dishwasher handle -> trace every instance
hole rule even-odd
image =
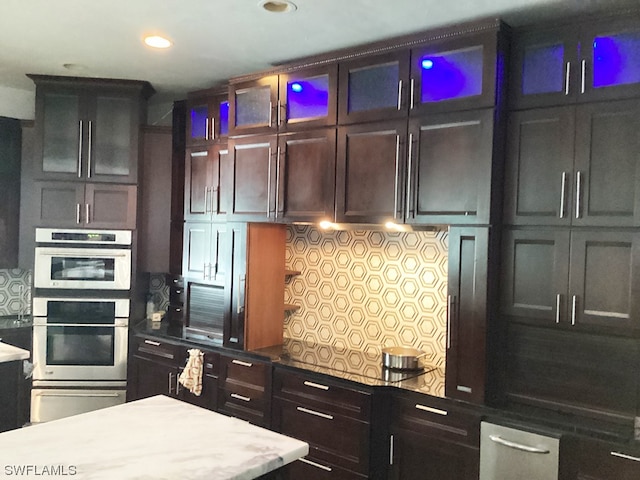
[[[507,447],[526,452],[530,453],[541,454],[549,454],[551,450],[531,446],[518,443],[514,442],[504,439],[498,435],[489,435],[489,439],[494,442]]]

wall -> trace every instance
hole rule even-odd
[[[31,283],[32,275],[30,270],[12,269],[0,269],[0,316],[16,316],[22,314],[29,315],[31,311]]]
[[[426,363],[441,367],[445,364],[448,231],[391,233],[380,231],[319,231],[316,227],[307,225],[288,226],[286,256],[287,268],[300,271],[301,275],[290,277],[285,292],[285,303],[297,304],[301,307],[285,318],[285,337],[344,348],[379,352],[381,346],[403,345],[418,348],[427,352]]]

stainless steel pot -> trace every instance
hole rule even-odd
[[[382,363],[384,367],[392,369],[403,370],[413,370],[421,368],[418,360],[427,354],[418,349],[407,347],[401,347],[395,346],[393,347],[386,347],[382,349]]]

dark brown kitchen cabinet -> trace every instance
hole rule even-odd
[[[513,230],[504,231],[502,310],[512,321],[579,331],[586,331],[622,335],[636,334],[640,328],[638,321],[638,290],[640,286],[638,256],[640,245],[640,234],[634,231],[614,230],[605,231],[571,230]]]
[[[477,480],[479,475],[479,437],[480,415],[472,410],[463,408],[456,408],[446,401],[425,396],[407,393],[394,395],[390,431],[390,480]]]
[[[337,117],[337,81],[338,71],[337,64],[328,64],[320,67],[301,67],[279,75],[275,74],[249,80],[239,79],[232,80],[229,89],[229,132],[230,136],[261,133],[271,133],[335,125]]]
[[[580,102],[610,100],[640,96],[640,71],[637,67],[640,48],[640,31],[637,14],[627,14],[547,27],[534,27],[516,30],[513,36],[511,68],[511,106],[515,108],[526,108]]]
[[[503,88],[504,74],[502,70],[505,43],[502,39],[501,29],[497,26],[474,34],[468,34],[437,40],[411,50],[411,74],[409,98],[410,115],[420,115],[448,111],[457,111],[496,106]]]
[[[502,163],[500,151],[494,153],[494,109],[470,111],[427,116],[409,120],[409,150],[407,168],[407,222],[421,224],[488,224],[492,222],[492,208],[501,176]]]
[[[217,88],[189,93],[186,104],[186,112],[187,116],[186,127],[186,144],[189,146],[197,146],[220,142],[225,143],[228,135],[229,125],[229,112],[228,89],[226,88]]]
[[[225,311],[223,344],[228,347],[249,350],[281,344],[283,335],[285,259],[286,230],[284,225],[259,223],[228,223],[228,229],[230,266],[226,277],[225,294],[231,306]]]
[[[183,262],[182,271],[185,278],[192,281],[223,286],[225,282],[226,274],[229,268],[228,251],[229,238],[227,225],[223,223],[199,222],[185,222],[184,227],[183,254]]]
[[[257,359],[241,356],[231,356],[222,354],[220,358],[219,395],[219,409],[223,413],[237,417],[263,427],[271,427],[271,385],[272,381],[271,364]]]
[[[23,361],[11,361],[9,362],[0,363],[0,432],[16,429],[21,427],[24,423],[24,419],[22,415],[24,398],[22,394],[23,372],[22,374]]]
[[[567,453],[570,458],[567,463],[571,465],[568,470],[568,480],[634,480],[640,477],[640,450],[634,446],[616,444],[584,438],[572,439]]]
[[[33,210],[35,214],[35,226],[42,227],[76,227],[89,228],[136,229],[136,223],[137,187],[133,185],[125,185],[66,182],[33,182],[32,193]]]
[[[19,228],[20,206],[21,195],[20,188],[21,148],[22,136],[20,120],[0,117],[0,191],[3,192],[0,204],[0,269],[11,268],[16,268],[18,264]]]
[[[336,129],[326,129],[314,130],[278,135],[278,142],[276,172],[276,203],[275,220],[283,222],[315,222],[334,219],[336,143]]]
[[[494,247],[496,232],[492,228],[452,227],[449,231],[449,248],[446,356],[446,369],[445,388],[446,396],[480,404],[484,403],[487,389],[487,340],[489,319],[493,316],[489,310],[496,293],[492,279],[494,275],[493,265],[496,252]]]
[[[188,221],[192,220],[201,221],[224,220],[231,195],[228,191],[230,176],[232,172],[232,165],[226,144],[219,144],[206,148],[188,148],[185,157],[185,180],[184,219]]]
[[[146,100],[153,92],[153,88],[146,82],[124,80],[92,79],[38,75],[29,75],[36,85],[36,146],[33,161],[33,174],[36,179],[101,182],[136,183],[138,176],[139,129],[146,119]]]
[[[505,223],[525,225],[624,226],[640,227],[640,160],[637,155],[640,143],[636,133],[640,127],[640,102],[633,100],[600,103],[517,112],[511,115],[509,127],[506,166],[505,207]]]
[[[383,224],[389,221],[403,223],[404,213],[406,138],[406,120],[394,120],[394,121],[338,127],[336,182],[336,221],[348,223],[370,223]]]
[[[311,478],[351,480],[361,478],[386,479],[388,443],[384,439],[387,433],[381,431],[380,424],[388,415],[383,402],[377,400],[376,393],[365,387],[310,372],[284,369],[276,366],[273,375],[273,430],[309,443],[309,455],[285,468],[285,479],[297,479],[296,473],[308,472]]]
[[[339,63],[339,75],[338,124],[348,124],[406,118],[408,114],[410,90],[409,72],[410,68],[410,50],[401,51],[366,57]]]
[[[228,218],[238,221],[264,222],[274,220],[276,209],[276,169],[277,135],[270,136],[254,136],[230,139],[228,148],[232,170],[228,184],[229,185],[230,202],[228,208]]]

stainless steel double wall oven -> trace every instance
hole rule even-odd
[[[132,270],[131,257],[132,231],[36,229],[34,277],[33,321],[34,325],[33,354],[34,363],[31,411],[31,422],[38,423],[125,402],[128,333],[130,304],[129,298]]]

